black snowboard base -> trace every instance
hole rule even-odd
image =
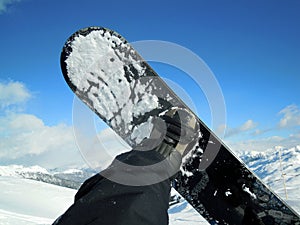
[[[100,27],[90,27],[78,31],[71,36],[64,45],[61,55],[61,66],[64,77],[73,92],[131,146],[135,146],[143,137],[138,136],[137,130],[143,125],[147,124],[150,117],[158,114],[172,107],[180,107],[187,108],[183,101],[177,96],[142,58],[123,37],[111,30]],[[264,185],[230,150],[221,140],[214,135],[199,118],[200,128],[199,139],[190,152],[184,159],[181,170],[173,181],[173,187],[211,224],[248,225],[300,225],[300,216],[281,199]]]

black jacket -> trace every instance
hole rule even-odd
[[[116,174],[121,177],[126,181],[126,177],[129,173],[132,175],[131,171],[118,167],[116,161],[120,161],[135,166],[145,166],[154,164],[162,160],[162,156],[158,153],[154,151],[141,152],[139,151],[131,151],[117,157],[110,167],[104,171],[104,173],[97,174],[85,181],[76,194],[74,204],[59,218],[55,221],[53,225],[168,225],[168,210],[170,190],[170,179],[166,179],[157,183],[139,186],[126,185],[109,179],[110,174]],[[139,172],[143,167],[137,167]],[[156,174],[151,175],[156,176]]]

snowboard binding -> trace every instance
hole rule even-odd
[[[162,113],[157,117],[153,118],[153,129],[150,135],[150,140],[155,142],[159,142],[158,146],[154,149],[166,158],[173,151],[178,151],[182,156],[185,155],[190,148],[187,147],[192,145],[190,143],[196,143],[199,131],[199,125],[193,113],[188,110],[183,108],[174,107]]]

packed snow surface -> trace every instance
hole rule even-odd
[[[54,218],[58,217],[70,204],[72,202],[75,190],[32,180],[25,179],[17,177],[0,176],[0,225],[31,225],[52,224]]]
[[[32,180],[29,180],[17,177],[8,177],[0,176],[0,225],[45,225],[52,224],[54,220],[62,214],[72,203],[76,190],[66,188]],[[169,212],[170,218],[170,224],[174,225],[187,224],[192,225],[207,224],[207,222],[189,205],[184,201],[179,203],[170,208]]]

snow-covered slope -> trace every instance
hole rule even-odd
[[[75,193],[75,190],[41,182],[18,177],[0,176],[0,225],[34,225],[51,224],[54,218],[58,217],[63,211],[65,211],[72,201]]]
[[[246,164],[273,190],[283,199],[293,207],[297,211],[300,213],[300,151],[300,145],[289,149],[279,146],[267,150],[263,152],[248,152],[244,153],[241,157]]]
[[[72,204],[76,190],[51,184],[43,183],[50,180],[40,177],[54,177],[60,174],[65,180],[69,179],[75,183],[83,180],[85,176],[91,176],[89,173],[84,174],[84,170],[79,169],[63,171],[59,170],[49,171],[37,166],[28,168],[14,165],[15,166],[0,166],[0,224],[19,225],[42,225],[50,224]],[[288,150],[279,146],[261,153],[257,152],[249,152],[240,156],[255,173],[279,195],[284,199],[288,197],[287,202],[300,214],[300,146],[297,146]],[[170,221],[170,225],[201,225],[208,224],[187,202],[182,199],[178,203],[171,206],[169,210]],[[62,185],[65,183],[56,183]]]
[[[18,177],[0,176],[0,225],[45,225],[52,224],[54,220],[66,210],[72,203],[76,190],[33,180],[26,179]],[[170,208],[170,224],[178,225],[182,224],[197,225],[207,224],[202,217],[200,217],[196,211],[184,201],[179,202],[181,203],[175,205]]]

